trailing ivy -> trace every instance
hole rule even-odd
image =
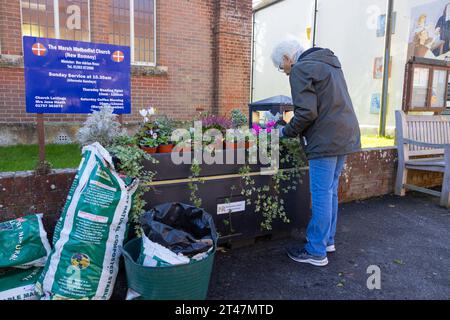
[[[301,180],[301,169],[304,164],[299,142],[295,139],[285,139],[281,141],[280,153],[281,157],[280,162],[282,166],[287,168],[279,170],[271,176],[270,182],[266,185],[260,187],[256,187],[256,183],[250,174],[252,169],[247,165],[240,169],[241,181],[241,195],[246,198],[246,204],[250,205],[254,204],[255,208],[255,213],[261,213],[263,220],[260,227],[265,230],[272,230],[272,225],[273,221],[278,219],[286,223],[291,223],[287,216],[283,196],[296,189]]]
[[[191,193],[190,196],[190,200],[192,204],[196,207],[200,208],[202,205],[202,200],[198,195],[198,184],[203,184],[204,180],[200,178],[201,169],[200,166],[197,161],[194,160],[192,164],[190,169],[190,173],[188,187]]]
[[[139,178],[139,185],[133,197],[133,204],[130,213],[130,221],[137,224],[141,215],[145,212],[146,201],[143,198],[144,194],[150,190],[150,184],[156,174],[156,172],[145,170],[144,163],[145,159],[153,163],[157,163],[157,160],[152,157],[137,146],[129,143],[130,142],[126,138],[122,137],[120,139],[116,139],[112,146],[108,147],[108,150],[113,156],[116,168],[119,172],[129,177]],[[140,229],[136,226],[135,230],[137,235],[140,236]]]

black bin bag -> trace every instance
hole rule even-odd
[[[143,215],[140,219],[140,223],[143,230],[148,239],[169,249],[176,254],[180,253],[187,257],[191,257],[197,254],[205,252],[216,246],[218,237],[212,216],[203,209],[189,205],[180,203],[166,203],[155,207]]]

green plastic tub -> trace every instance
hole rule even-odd
[[[145,267],[135,262],[140,254],[141,242],[141,238],[135,238],[125,244],[123,249],[128,287],[132,289],[141,295],[140,299],[149,300],[205,300],[207,296],[210,278],[214,261],[215,251],[210,254],[206,259],[185,265],[162,267]]]

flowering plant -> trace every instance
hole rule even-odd
[[[158,145],[159,132],[158,128],[156,124],[152,122],[147,122],[142,125],[140,130],[139,131],[136,135],[136,139],[139,143],[140,145],[148,147],[157,147]]]
[[[170,144],[171,140],[171,136],[174,128],[172,120],[166,117],[158,118],[155,122],[155,126],[157,127],[158,139],[159,145],[166,145]]]
[[[106,147],[113,144],[114,139],[125,134],[125,129],[123,129],[117,119],[117,115],[113,113],[114,109],[110,106],[105,106],[89,115],[86,121],[77,134],[78,140],[82,146],[88,145],[97,142]]]
[[[151,116],[155,115],[156,113],[156,109],[152,107],[151,107],[147,109],[143,109],[139,111],[140,114],[143,118],[143,122],[146,123],[150,121]]]
[[[254,130],[252,130],[255,135],[258,136],[264,131],[269,134],[276,128],[277,124],[277,122],[272,120],[268,122],[263,126],[261,126],[258,124],[257,123],[253,124],[252,129]]]
[[[240,128],[248,125],[248,119],[240,109],[233,109],[231,112],[231,121],[234,128]]]
[[[227,118],[221,116],[215,115],[206,115],[202,120],[202,124],[203,130],[204,132],[210,129],[216,129],[225,134],[227,129],[231,129],[233,125],[231,120]]]
[[[150,118],[156,114],[156,110],[154,107],[150,107],[147,109],[143,109],[139,111],[140,114],[143,118],[143,123],[140,130],[136,135],[136,139],[141,146],[154,148],[160,144],[158,140],[160,137],[158,125],[156,121],[152,122]]]
[[[150,137],[145,137],[141,139],[140,144],[145,147],[148,147],[153,148],[158,147],[159,143],[157,139],[157,134],[155,133]]]

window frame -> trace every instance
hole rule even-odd
[[[130,4],[130,40],[131,62],[132,65],[141,66],[147,66],[156,67],[157,65],[156,35],[156,28],[157,22],[156,24],[157,18],[156,9],[157,5],[156,4],[157,0],[153,0],[154,3],[153,8],[154,23],[153,24],[153,53],[154,61],[152,62],[139,61],[135,61],[135,47],[134,24],[134,0],[129,0]]]
[[[65,40],[60,38],[60,31],[59,10],[59,0],[53,0],[53,10],[54,26],[53,24],[55,35],[54,39],[58,39]],[[88,9],[87,13],[88,19],[88,42],[91,42],[91,20],[90,18],[91,14],[90,10],[91,0],[86,0],[88,1],[87,5]],[[22,30],[24,21],[23,20],[23,13],[22,0],[19,0],[20,5],[21,27],[21,34],[23,38],[23,34]]]

